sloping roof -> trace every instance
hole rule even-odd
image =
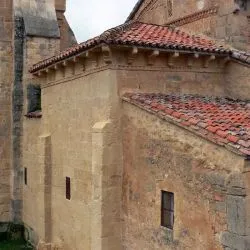
[[[235,60],[240,61],[247,64],[250,64],[250,54],[249,52],[239,51],[237,50],[233,50],[232,53],[232,58],[237,59]]]
[[[205,97],[193,95],[151,94],[139,93],[131,93],[123,95],[123,100],[135,105],[166,120],[186,129],[208,140],[225,147],[233,152],[250,157],[250,102],[235,100],[225,98]]]
[[[144,2],[144,0],[138,0],[136,4],[131,12],[128,17],[126,21],[127,22],[133,19],[133,18],[141,6]]]
[[[89,49],[101,44],[114,45],[136,46],[141,47],[153,48],[165,50],[197,51],[198,52],[230,55],[232,51],[222,46],[217,44],[212,40],[198,36],[192,35],[184,31],[174,28],[163,26],[138,22],[130,22],[106,31],[101,35],[80,44],[72,47],[51,58],[35,64],[30,70],[32,73],[43,68],[72,56],[76,55]]]

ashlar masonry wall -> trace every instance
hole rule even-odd
[[[133,19],[148,23],[151,23],[163,25],[167,23],[177,19],[194,13],[208,8],[214,6],[216,2],[212,0],[155,0],[145,0],[135,15]]]
[[[124,222],[123,233],[123,249],[143,249],[147,250],[156,249],[241,249],[247,250],[249,246],[247,240],[247,225],[246,188],[244,158],[234,154],[221,147],[195,136],[188,132],[162,120],[128,103],[123,102],[123,147],[124,163],[123,186],[123,218]],[[161,190],[174,193],[174,229],[170,230],[161,226]]]
[[[121,53],[117,55],[117,73],[120,95],[125,92],[135,91],[142,92],[148,92],[184,94],[196,94],[210,96],[221,96],[242,99],[248,99],[247,94],[250,90],[249,79],[249,67],[232,61],[228,62],[224,65],[225,60],[223,58],[217,57],[206,66],[206,62],[207,56],[200,55],[198,59],[194,59],[194,54],[189,55],[180,53],[178,57],[174,58],[171,58],[171,53],[160,52],[158,56],[150,60],[150,52],[144,51],[139,51],[134,57],[130,57],[129,53]]]
[[[232,97],[244,100],[248,100],[250,99],[249,95],[250,91],[250,67],[248,66],[239,64],[235,62],[229,63],[225,70],[225,82],[226,90],[225,92],[226,96]],[[231,94],[234,93],[236,94]]]
[[[38,164],[43,160],[39,159],[44,157],[43,140],[40,138],[41,134],[42,120],[39,118],[28,118],[24,116],[29,112],[28,88],[31,85],[40,86],[41,83],[35,79],[33,77],[28,71],[33,63],[54,55],[58,51],[60,44],[60,39],[47,38],[27,37],[25,40],[25,61],[23,69],[23,79],[22,83],[23,93],[23,106],[21,123],[23,131],[21,139],[22,143],[22,160],[20,162],[23,173],[27,170],[27,184],[24,183],[24,174],[21,182],[23,191],[22,194],[22,202],[23,206],[22,213],[22,220],[27,230],[27,234],[26,236],[34,245],[38,244],[39,239],[38,234],[43,240],[44,238],[44,194],[44,178],[42,177],[45,173],[45,169],[44,164]]]
[[[12,131],[11,130],[11,124],[12,116],[11,118],[12,100],[12,84],[13,80],[12,69],[13,54],[12,39],[13,24],[12,11],[12,1],[8,0],[2,0],[0,3],[0,222],[7,222],[12,219],[11,212],[11,190],[12,190],[10,181],[12,173],[11,167],[12,163],[11,138]]]
[[[38,209],[36,215],[29,219],[29,224],[38,234],[40,248],[47,245],[65,250],[69,249],[94,249],[121,250],[121,222],[120,218],[121,196],[122,156],[120,122],[120,101],[118,94],[116,72],[103,63],[103,59],[91,54],[91,58],[82,58],[78,61],[69,61],[62,66],[58,65],[57,70],[51,69],[45,78],[41,78],[42,86],[42,105],[43,115],[40,135],[35,138],[33,146],[37,149],[37,154],[33,159],[40,162],[30,172],[28,189],[24,190],[27,200],[31,198],[31,190],[33,195],[38,193],[35,205]],[[66,199],[66,177],[70,177],[71,187],[71,199]],[[32,213],[26,206],[27,219]],[[40,176],[38,186],[35,180]],[[32,159],[30,154],[27,158]]]

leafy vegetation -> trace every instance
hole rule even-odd
[[[23,240],[19,239],[20,240],[14,240],[6,241],[8,240],[0,242],[0,249],[3,250],[33,250],[33,247],[29,244]]]

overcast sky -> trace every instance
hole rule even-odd
[[[67,3],[67,11],[66,13],[67,19],[71,26],[77,38],[78,42],[84,41],[92,37],[100,34],[104,31],[108,29],[116,26],[123,23],[132,10],[137,1],[138,0],[87,0],[68,0]]]

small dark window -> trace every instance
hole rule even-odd
[[[169,192],[163,191],[162,190],[161,196],[162,194],[161,209],[161,226],[171,229],[173,229],[174,221],[174,194]]]
[[[66,199],[70,200],[71,198],[71,179],[68,177],[66,177]]]
[[[24,168],[24,182],[26,186],[27,184],[27,168]]]
[[[41,90],[40,86],[32,84],[29,84],[27,88],[27,92],[28,106],[28,113],[31,113],[37,111],[41,111]]]

